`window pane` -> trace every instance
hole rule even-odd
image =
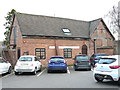
[[[38,49],[37,47],[36,51],[40,51],[39,47]]]
[[[36,57],[37,56],[41,59],[45,59],[46,57],[46,55],[45,48],[37,48],[35,52],[36,53]]]
[[[72,49],[68,48],[65,48],[64,51],[64,57],[67,58],[72,58]]]

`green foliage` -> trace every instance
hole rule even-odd
[[[6,21],[4,25],[6,30],[4,33],[5,37],[4,43],[7,47],[8,49],[9,47],[10,42],[9,39],[10,31],[13,19],[14,13],[17,11],[13,9],[9,12],[8,13],[6,17],[5,16]]]

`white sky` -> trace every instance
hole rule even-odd
[[[8,15],[6,14],[13,9],[14,9],[18,12],[32,14],[43,15],[59,17],[75,19],[79,20],[90,21],[99,18],[104,17],[104,15],[108,13],[108,11],[113,7],[111,6],[117,5],[118,1],[120,1],[120,0],[1,0],[0,3],[1,4],[0,7],[0,40],[1,42],[4,38],[4,34],[5,30],[3,24],[6,22],[4,17]]]

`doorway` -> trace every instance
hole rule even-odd
[[[82,47],[82,54],[86,54],[87,56],[87,47],[88,46],[84,45]]]
[[[21,51],[19,47],[17,50],[17,59],[18,57],[18,60],[21,55]]]

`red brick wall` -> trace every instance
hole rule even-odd
[[[97,30],[95,30],[93,34],[91,36],[91,40],[87,41],[87,40],[82,41],[80,40],[64,40],[56,39],[58,40],[52,39],[47,39],[49,38],[45,39],[45,38],[43,39],[39,37],[35,38],[36,37],[32,38],[24,38],[22,37],[20,29],[17,21],[16,19],[16,17],[13,25],[16,26],[17,34],[16,51],[16,58],[17,56],[17,50],[19,47],[21,51],[21,55],[23,55],[24,52],[28,51],[30,55],[35,55],[35,48],[46,48],[46,57],[45,61],[42,61],[42,63],[46,65],[48,60],[49,60],[50,57],[55,55],[55,49],[50,49],[49,46],[55,46],[55,41],[57,46],[78,46],[81,48],[77,49],[72,49],[72,54],[72,58],[69,59],[66,60],[68,60],[68,64],[72,64],[73,62],[73,60],[71,59],[73,58],[80,53],[82,53],[82,45],[86,44],[88,48],[87,47],[88,51],[89,52],[87,52],[90,57],[94,52],[94,43],[93,39],[96,37],[102,37],[107,38],[106,40],[104,39],[96,40],[97,47],[109,46],[113,46],[113,39],[107,31],[103,24],[102,22],[98,25]],[[111,49],[105,50],[102,49],[100,50],[101,49],[97,50],[97,52],[102,53],[106,52],[104,53],[111,52],[108,54],[112,54],[112,50]],[[13,44],[14,42],[13,43],[14,38],[13,31],[11,34],[10,43]],[[58,53],[60,56],[63,56],[63,49],[58,49],[59,50]],[[99,29],[105,29],[105,30],[100,31],[102,30]]]
[[[113,49],[97,49],[97,53],[106,53],[108,55],[113,55],[113,51],[114,53]]]
[[[100,22],[97,28],[91,36],[92,40],[97,37],[101,37],[98,39],[96,39],[96,48],[101,48],[108,47],[112,47],[111,49],[96,49],[97,52],[95,53],[105,53],[109,55],[113,54],[114,51],[113,50],[113,45],[114,41],[112,37],[108,31],[107,29],[102,22]],[[101,31],[101,29],[102,29],[102,30]],[[108,52],[109,52],[109,53],[108,54]]]
[[[55,53],[55,49],[50,49],[49,46],[55,46],[55,42],[56,40],[56,44],[58,47],[61,46],[78,46],[81,48],[77,49],[73,48],[72,51],[72,58],[70,58],[70,59],[65,59],[68,60],[68,64],[72,64],[73,62],[73,60],[71,59],[74,58],[76,54],[77,55],[82,52],[81,49],[82,49],[82,45],[86,44],[89,48],[89,46],[88,41],[84,41],[74,40],[62,40],[48,39],[23,39],[24,43],[19,44],[18,47],[21,47],[21,55],[26,51],[28,51],[30,55],[35,55],[35,49],[38,48],[46,48],[46,60],[45,58],[46,61],[50,59],[49,58],[52,56],[53,56],[57,55]],[[58,53],[60,56],[64,56],[64,52],[63,49],[58,48],[60,49],[58,49]]]

